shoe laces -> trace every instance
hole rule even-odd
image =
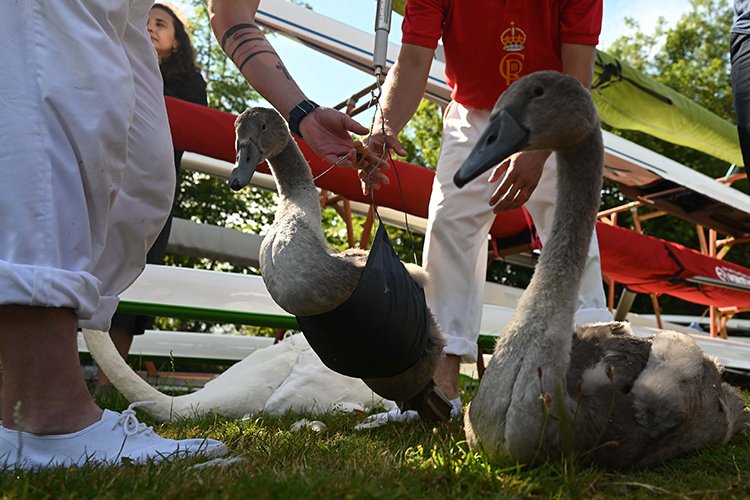
[[[151,436],[154,432],[152,427],[138,421],[134,408],[142,406],[157,404],[155,401],[143,401],[130,404],[128,408],[122,412],[120,417],[113,427],[113,430],[119,426],[122,425],[125,436],[131,436],[143,433],[147,436]]]

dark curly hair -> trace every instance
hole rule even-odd
[[[164,82],[168,84],[183,80],[191,74],[200,70],[196,63],[194,50],[189,36],[183,23],[175,13],[169,6],[160,3],[156,3],[152,6],[152,10],[158,8],[169,14],[173,23],[177,45],[174,51],[160,64],[160,68]]]

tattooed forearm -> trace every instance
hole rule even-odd
[[[278,56],[257,25],[249,23],[242,23],[234,26],[227,30],[222,38],[222,48],[230,57],[235,63],[241,72],[246,64],[257,55],[264,54],[272,54]],[[286,78],[291,78],[285,70]],[[279,65],[283,66],[279,58]]]
[[[265,37],[263,35],[256,37],[251,37],[243,39],[236,44],[230,57],[233,61],[237,52],[242,46],[248,43],[255,41],[261,42],[266,41]]]
[[[288,80],[292,80],[292,78],[285,66],[280,60],[276,67],[278,69],[282,71]]]
[[[304,94],[299,88],[273,47],[266,38],[260,27],[252,21],[251,16],[235,14],[221,18],[213,17],[212,26],[223,50],[251,85],[288,119],[289,110],[305,98]],[[251,3],[253,0],[242,0]]]
[[[267,53],[268,54],[273,54],[278,56],[272,48],[271,50],[254,50],[256,51],[251,50],[249,54],[238,66],[241,73],[246,63],[250,61],[253,58],[258,55]]]
[[[221,45],[222,49],[226,52],[226,45],[229,38],[235,35],[234,39],[236,39],[244,34],[244,30],[248,30],[257,34],[263,34],[260,30],[257,25],[250,23],[241,23],[243,24],[238,24],[228,29],[225,33],[222,38]]]

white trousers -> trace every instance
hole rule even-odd
[[[453,184],[453,176],[467,157],[487,125],[492,110],[475,110],[451,101],[445,113],[442,143],[430,203],[424,255],[424,266],[431,276],[431,284],[426,290],[427,302],[449,338],[446,353],[463,357],[464,362],[474,362],[477,356],[477,341],[481,322],[488,250],[488,234],[495,216],[488,201],[499,184],[486,182],[491,172],[459,189]],[[607,307],[602,281],[598,242],[594,233],[581,286],[575,322],[579,324],[613,320]],[[556,161],[554,153],[546,162],[539,184],[525,206],[533,219],[543,245],[551,229],[556,196],[555,184]]]
[[[130,285],[144,268],[146,252],[164,224],[172,203],[175,178],[172,148],[157,57],[145,27],[152,0],[13,0],[0,3],[0,160],[0,303],[74,309],[82,327],[106,330],[118,302],[117,295]]]

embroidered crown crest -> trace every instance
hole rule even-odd
[[[503,44],[503,49],[507,51],[514,52],[524,50],[524,44],[527,37],[524,31],[516,26],[515,22],[511,21],[510,27],[503,32],[501,36],[501,41]]]

